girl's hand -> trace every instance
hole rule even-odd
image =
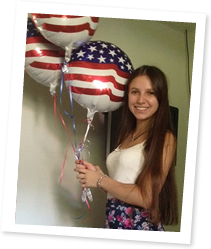
[[[85,161],[80,160],[76,160],[76,169],[78,167],[79,168],[83,168],[88,169],[94,171],[96,171],[96,169],[94,165]],[[84,167],[79,167],[82,166]]]
[[[97,187],[97,182],[100,177],[104,174],[100,168],[99,166],[95,166],[92,164],[88,162],[84,161],[76,161],[76,168],[73,170],[79,173],[77,175],[76,177],[78,178],[82,188],[93,187]],[[78,164],[78,163],[82,163],[83,164]]]

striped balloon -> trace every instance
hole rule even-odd
[[[53,96],[55,94],[55,90],[61,79],[61,63],[64,61],[65,51],[61,48],[53,44],[44,38],[36,28],[34,24],[30,18],[28,18],[27,27],[26,47],[25,58],[25,71],[35,80],[45,86],[50,87],[50,92]]]
[[[72,94],[74,100],[84,107],[88,109],[90,115],[96,112],[107,112],[116,110],[122,105],[124,96],[125,85],[128,78],[133,70],[133,67],[131,62],[127,55],[119,48],[113,44],[102,41],[90,41],[73,52],[70,63],[68,64],[69,72],[64,75],[65,82]]]
[[[97,28],[99,19],[98,17],[82,16],[63,15],[47,14],[39,14],[33,13],[31,15],[33,20],[35,24],[38,29],[46,39],[50,41],[56,45],[62,47],[66,52],[65,58],[67,62],[69,61],[71,56],[72,50],[77,48],[82,45],[86,43],[91,39],[95,32]]]

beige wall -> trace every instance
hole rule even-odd
[[[105,194],[97,189],[93,190],[94,201],[91,205],[91,213],[80,219],[76,219],[84,213],[85,207],[80,201],[81,189],[73,171],[75,158],[70,145],[62,183],[60,187],[59,179],[66,149],[69,144],[67,135],[58,116],[55,124],[53,108],[53,100],[49,93],[49,89],[36,82],[25,73],[24,85],[20,147],[17,200],[16,223],[21,224],[90,227],[103,227],[104,221],[104,206],[106,198]],[[100,40],[113,43],[122,49],[130,58],[135,68],[143,64],[148,64],[157,66],[165,72],[169,81],[169,93],[171,105],[179,108],[179,118],[178,145],[176,170],[179,196],[179,206],[181,211],[185,162],[189,107],[189,100],[187,80],[187,63],[185,39],[185,33],[176,31],[156,21],[129,20],[106,18],[101,18],[96,32],[92,40]],[[105,116],[98,112],[94,118],[94,130],[90,130],[88,137],[91,143],[89,146],[90,160],[99,165],[106,171],[105,165],[106,151],[106,127]],[[81,141],[86,129],[85,119],[87,111],[74,102],[74,115],[76,123],[77,144]],[[192,70],[195,30],[188,31],[191,72]],[[63,99],[65,108],[70,111],[68,91],[64,91]],[[63,115],[70,131],[72,127],[72,121]],[[180,225],[173,227],[166,227],[170,231],[180,231]],[[60,108],[58,90],[57,107]]]

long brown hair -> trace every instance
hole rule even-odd
[[[150,176],[152,180],[152,205],[150,209],[151,217],[156,224],[161,221],[163,225],[174,225],[178,223],[177,191],[175,180],[175,167],[172,165],[161,191],[158,189],[162,178],[162,161],[164,142],[167,131],[173,132],[171,121],[170,110],[168,96],[168,89],[166,76],[161,70],[154,66],[149,66],[145,65],[134,70],[127,82],[123,107],[121,125],[118,140],[118,144],[121,144],[126,137],[136,128],[136,119],[130,111],[128,105],[128,92],[130,83],[137,77],[145,74],[150,80],[154,89],[159,105],[158,109],[152,120],[148,133],[148,136],[145,142],[144,154],[145,158],[141,173],[138,176],[135,183],[139,186],[140,190],[144,195],[145,192],[145,185],[144,183],[148,176]]]

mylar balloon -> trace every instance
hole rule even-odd
[[[102,41],[91,41],[76,50],[72,55],[70,63],[68,63],[68,70],[69,72],[64,75],[65,82],[72,94],[74,100],[84,107],[88,109],[88,113],[87,117],[91,119],[93,118],[95,112],[107,112],[116,110],[122,105],[124,96],[125,84],[133,69],[132,63],[128,57],[121,49],[114,45],[114,44]]]
[[[34,79],[38,82],[45,86],[50,87],[50,93],[54,96],[56,87],[60,82],[61,78],[61,63],[64,61],[65,51],[59,47],[51,43],[42,36],[36,28],[34,24],[30,18],[28,18],[27,27],[26,49],[25,56],[25,69],[28,74]]]
[[[97,28],[99,19],[98,17],[82,16],[61,15],[47,14],[40,14],[32,13],[31,15],[33,20],[35,24],[38,29],[46,39],[50,41],[56,45],[62,47],[66,51],[65,60],[67,63],[70,59],[72,50],[73,50],[84,44],[88,42],[94,34]]]

